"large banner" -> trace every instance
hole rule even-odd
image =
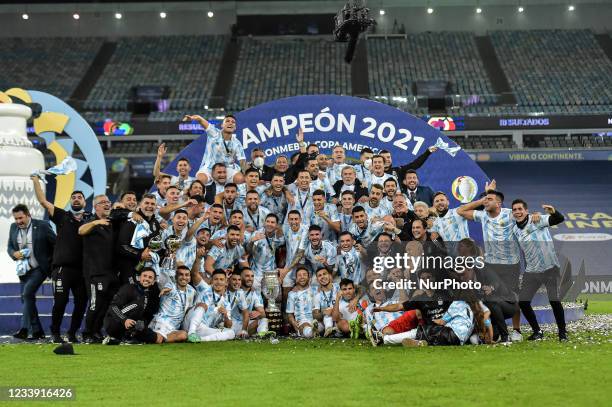
[[[273,165],[275,157],[280,154],[290,155],[300,150],[294,138],[299,128],[303,129],[306,143],[317,143],[322,153],[329,154],[335,145],[342,145],[350,158],[357,160],[363,147],[368,147],[377,152],[384,149],[391,153],[394,165],[409,163],[440,139],[451,146],[457,146],[454,142],[419,118],[384,104],[354,97],[326,95],[310,95],[280,99],[259,105],[236,114],[238,128],[236,133],[244,148],[248,159],[253,148],[261,148],[266,154],[266,164]],[[432,155],[418,172],[421,185],[430,186],[434,191],[443,190],[450,198],[452,208],[463,202],[469,202],[481,193],[488,178],[476,163],[462,150],[454,158],[443,150]],[[187,146],[176,158],[187,157],[192,163],[192,176],[196,173],[205,151],[206,139],[205,134]],[[163,170],[167,173],[175,174],[176,159]]]

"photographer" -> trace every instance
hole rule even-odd
[[[156,276],[153,269],[147,267],[142,269],[138,281],[133,284],[128,283],[122,286],[112,300],[104,319],[104,328],[109,336],[105,339],[104,344],[117,344],[122,340],[135,340],[146,343],[155,343],[157,335],[147,327],[159,307],[160,292],[155,281]]]

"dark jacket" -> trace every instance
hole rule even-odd
[[[404,165],[389,168],[384,171],[387,173],[396,176],[399,182],[402,183],[405,177],[406,172],[409,170],[415,170],[421,167],[432,153],[427,148],[424,153],[417,157],[416,159],[409,163]]]
[[[417,186],[416,192],[416,196],[414,200],[411,200],[412,203],[419,201],[425,202],[431,207],[433,203],[433,198],[434,192],[430,187],[426,186]],[[403,185],[401,190],[407,195],[405,196],[410,197],[407,187]]]
[[[31,219],[32,225],[33,256],[38,263],[41,270],[45,275],[50,276],[51,270],[51,265],[56,237],[55,233],[51,227],[48,221],[35,219]],[[8,244],[7,245],[7,254],[14,260],[16,260],[12,253],[20,250],[17,239],[18,237],[19,229],[14,222],[10,227]]]
[[[361,182],[357,177],[354,184],[355,201],[358,201],[361,197],[369,195],[367,187],[364,187]],[[339,179],[333,186],[333,189],[335,193],[334,197],[340,200],[341,196],[341,190],[344,184],[343,179]]]
[[[131,221],[127,220],[122,223],[119,226],[115,247],[116,264],[121,276],[129,276],[135,274],[135,268],[140,260],[142,253],[144,249],[137,249],[131,246],[132,239],[136,225]],[[149,225],[151,233],[148,237],[144,239],[144,248],[148,246],[149,240],[161,232],[161,228],[155,216],[153,216],[148,221],[139,210],[138,212],[145,220]]]
[[[151,288],[145,289],[139,284],[124,284],[115,295],[106,313],[105,319],[110,319],[116,322],[122,322],[127,319],[131,319],[136,321],[143,320],[147,326],[150,321],[158,310],[159,306],[159,289],[156,283]]]

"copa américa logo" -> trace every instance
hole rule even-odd
[[[472,201],[476,196],[478,192],[478,186],[476,182],[472,177],[468,176],[459,176],[453,181],[451,189],[454,197],[461,203],[468,203]]]

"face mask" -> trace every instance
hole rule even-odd
[[[363,164],[366,169],[370,169],[372,164],[372,160],[370,159],[366,159],[368,160],[365,160]]]
[[[257,168],[262,168],[264,164],[264,158],[260,157],[256,157],[253,161],[253,165]]]

